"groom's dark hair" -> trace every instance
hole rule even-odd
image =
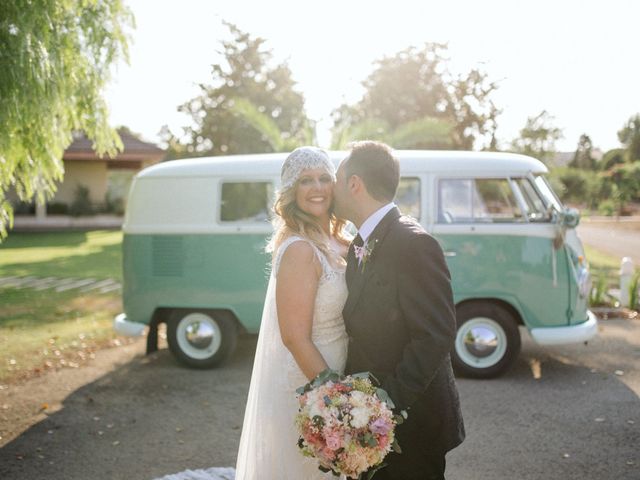
[[[362,179],[369,194],[376,200],[388,202],[392,201],[396,194],[399,181],[399,162],[394,156],[390,147],[381,142],[367,140],[353,143],[349,155],[345,160],[345,171],[347,179],[355,174]]]

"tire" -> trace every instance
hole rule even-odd
[[[167,339],[170,350],[179,362],[193,368],[212,368],[221,364],[234,352],[237,342],[237,327],[232,315],[223,311],[195,310],[173,310],[167,322]]]
[[[498,377],[507,371],[518,355],[521,347],[521,341],[517,323],[513,317],[504,307],[488,302],[465,303],[457,308],[456,314],[457,320],[457,331],[452,361],[455,372],[465,377],[485,379]]]

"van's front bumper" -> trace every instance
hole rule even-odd
[[[598,333],[598,324],[596,316],[589,310],[587,310],[587,320],[579,324],[563,327],[558,327],[536,328],[530,330],[531,335],[536,342],[541,345],[555,345],[577,343],[585,342],[593,338]]]
[[[115,331],[119,334],[127,336],[139,336],[143,334],[146,325],[138,322],[134,322],[127,320],[126,314],[122,313],[114,317],[113,326]]]

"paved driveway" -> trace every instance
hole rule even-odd
[[[49,413],[39,413],[39,420],[0,449],[0,476],[3,480],[47,478],[53,480],[138,480],[148,480],[188,469],[234,466],[255,346],[255,337],[241,339],[238,350],[226,367],[207,371],[188,370],[177,365],[166,349],[146,358],[142,355],[143,341],[119,350],[100,351],[94,365],[83,371],[66,370],[31,381],[24,386],[0,389],[0,406],[24,409],[24,416],[35,415],[43,402],[49,402]],[[536,480],[589,480],[594,479],[638,480],[640,470],[640,320],[611,320],[601,322],[601,335],[587,345],[540,349],[525,336],[522,353],[512,370],[500,379],[485,381],[458,379],[468,435],[466,442],[448,456],[448,478],[456,480],[501,479]]]

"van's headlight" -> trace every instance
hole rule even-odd
[[[591,278],[588,268],[584,267],[585,266],[580,266],[578,272],[578,287],[579,295],[584,298],[588,296],[591,290],[592,285]]]

